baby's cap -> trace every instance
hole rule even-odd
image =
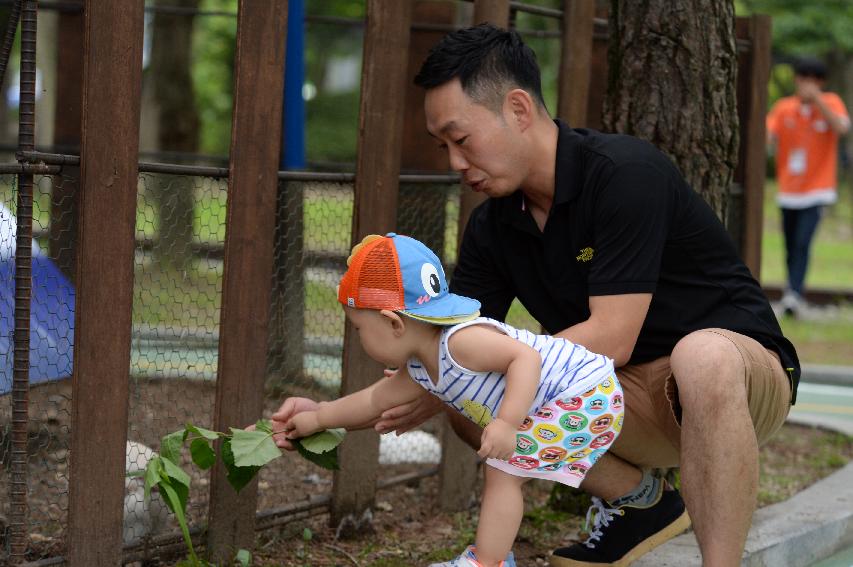
[[[368,235],[355,247],[348,261],[348,269],[341,281],[338,291],[338,301],[353,308],[386,309],[400,312],[413,318],[440,325],[449,325],[471,320],[479,316],[480,303],[474,299],[450,293],[441,262],[432,251],[416,239],[390,232],[386,236]]]

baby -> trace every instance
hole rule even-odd
[[[475,544],[446,566],[515,566],[511,551],[523,514],[522,485],[530,478],[546,479],[578,488],[588,471],[613,442],[622,427],[624,400],[611,360],[564,339],[530,333],[491,319],[479,317],[479,301],[449,293],[442,265],[434,253],[417,240],[392,233],[385,236],[370,235],[353,249],[337,295],[367,354],[386,366],[400,368],[399,372],[357,392],[292,416],[283,426],[289,439],[299,438],[327,428],[358,428],[380,417],[385,410],[415,400],[425,389],[484,428],[478,454],[486,460],[485,483]]]

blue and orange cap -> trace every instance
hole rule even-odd
[[[440,325],[450,325],[472,320],[479,316],[480,303],[476,300],[449,292],[447,282],[441,262],[431,250],[419,241],[406,236],[389,233],[385,236],[369,235],[356,245],[347,261],[348,269],[341,281],[338,291],[338,299],[342,304],[355,308],[392,310],[416,319]]]

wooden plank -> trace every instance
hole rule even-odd
[[[444,37],[445,31],[419,27],[423,24],[451,26],[456,20],[456,4],[440,0],[416,0],[413,5],[412,26],[408,56],[408,67],[405,94],[405,111],[403,128],[401,166],[404,171],[423,173],[448,173],[449,167],[447,155],[427,132],[424,105],[425,90],[414,84],[414,79],[430,49]],[[418,184],[402,184],[399,191],[397,232],[414,237],[424,243],[441,257],[444,246],[446,226],[444,208],[447,192],[443,187]]]
[[[741,132],[747,139],[741,139],[741,145],[745,146],[744,159],[744,180],[742,241],[741,250],[744,261],[756,279],[760,279],[761,259],[761,243],[763,227],[763,207],[766,170],[766,133],[765,116],[768,94],[767,88],[771,65],[771,17],[766,15],[752,15],[749,20],[749,33],[751,41],[751,48],[749,56],[749,87],[748,116]]]
[[[392,2],[381,0],[367,0],[367,7],[362,76],[358,148],[352,233],[354,243],[369,233],[384,233],[394,230],[397,215],[398,181],[401,159],[400,153],[404,114],[404,97],[412,6],[411,0]],[[331,524],[341,527],[343,534],[359,530],[362,514],[372,506],[375,494],[376,472],[378,464],[378,437],[369,430],[349,435],[341,447],[339,457],[342,470],[335,472],[331,509]],[[342,395],[367,387],[382,376],[382,367],[363,352],[353,328],[347,323],[345,330],[342,381]]]
[[[82,12],[61,12],[58,16],[58,33],[57,42],[62,48],[58,49],[56,68],[57,77],[56,90],[57,107],[54,118],[54,144],[61,153],[78,154],[80,150],[80,134],[82,111],[82,92],[84,25]],[[51,199],[51,218],[49,228],[49,255],[63,272],[73,281],[75,274],[79,213],[78,197],[79,189],[79,166],[64,166],[61,175],[54,176]]]
[[[234,92],[220,333],[219,358],[214,425],[220,431],[253,423],[261,415],[264,389],[268,337],[277,190],[277,171],[280,152],[280,131],[283,90],[283,72],[287,18],[287,2],[279,0],[239,0]],[[239,496],[227,482],[224,468],[219,460],[212,473],[207,541],[209,557],[216,563],[229,561],[238,548],[252,549],[254,541],[254,518],[257,496],[257,480],[244,488]]]
[[[510,0],[475,0],[473,21],[474,25],[484,22],[488,22],[500,27],[507,28],[509,24]],[[476,193],[463,186],[460,198],[460,208],[458,233],[460,242],[472,210],[485,200],[486,196],[480,193]]]
[[[69,495],[68,559],[71,566],[118,565],[121,557],[126,435],[127,431],[135,223],[144,11],[143,0],[114,0],[110,2],[86,1],[84,16],[83,112],[81,133],[80,256],[78,261],[74,353],[75,368],[72,383],[72,420]]]
[[[587,109],[591,76],[593,36],[595,12],[595,0],[564,0],[564,14],[562,32],[561,59],[558,92],[558,116],[573,127],[586,127]]]

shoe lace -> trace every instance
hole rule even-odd
[[[589,536],[582,544],[591,549],[595,549],[596,541],[600,539],[603,534],[602,528],[609,526],[610,522],[616,516],[622,516],[626,513],[623,509],[609,507],[605,505],[605,501],[596,497],[592,497],[592,504],[587,512],[584,530],[588,532]],[[592,529],[590,529],[590,523],[592,520]]]

